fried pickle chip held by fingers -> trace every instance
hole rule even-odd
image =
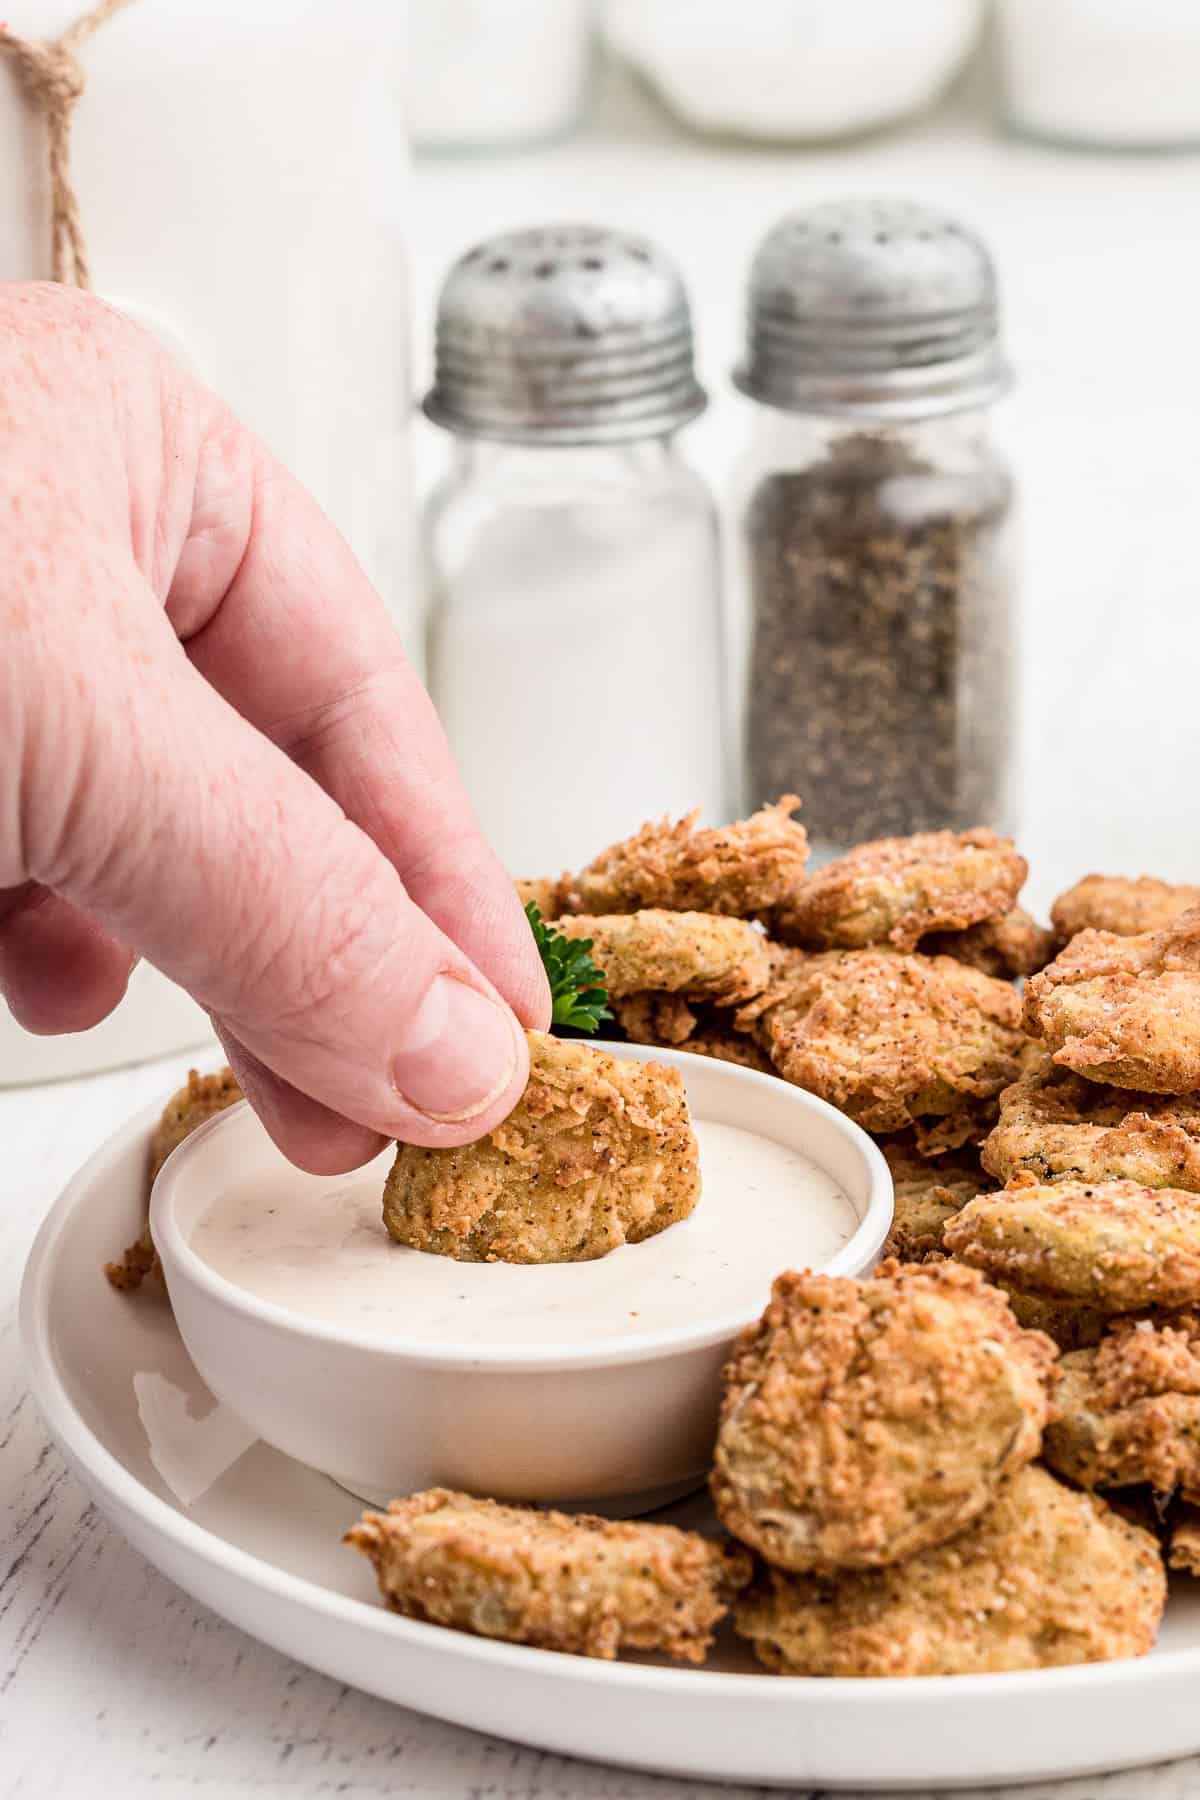
[[[666,820],[644,825],[636,835],[603,851],[575,878],[570,897],[570,911],[604,914],[654,908],[756,917],[783,901],[803,877],[808,851],[806,830],[790,816],[801,803],[795,795],[784,795],[778,802],[728,826],[697,829],[698,811],[673,824]]]
[[[1078,934],[1050,965],[1026,983],[1024,1013],[1027,1030],[1045,1040],[1056,1062],[1098,1082],[1155,1093],[1187,1094],[1200,1088],[1200,913],[1200,909],[1185,913],[1159,931],[1128,938],[1088,929]]]
[[[1041,970],[1054,955],[1054,933],[1041,926],[1023,908],[1015,907],[998,919],[987,920],[959,931],[939,931],[921,939],[919,947],[923,953],[949,955],[1001,980],[1026,977]]]
[[[990,1186],[976,1155],[968,1151],[929,1159],[918,1151],[909,1133],[880,1143],[893,1177],[895,1208],[892,1226],[883,1248],[883,1258],[893,1257],[904,1263],[921,1263],[942,1251],[944,1226],[969,1202]]]
[[[1200,1094],[1152,1095],[1095,1082],[1058,1065],[1044,1051],[1034,1066],[1000,1096],[1000,1117],[980,1151],[985,1169],[1003,1183],[1020,1170],[1027,1170],[1041,1181],[1129,1179],[1151,1187],[1176,1187],[1200,1193]]]
[[[957,1537],[889,1567],[817,1577],[764,1570],[735,1607],[735,1625],[766,1666],[786,1676],[895,1677],[983,1673],[1105,1661],[1144,1655],[1152,1648],[1166,1602],[1166,1581],[1157,1541],[1151,1533],[1125,1519],[1093,1495],[1072,1490],[1035,1464],[1018,1472],[980,1519]]]
[[[605,915],[566,915],[557,922],[556,929],[564,936],[592,941],[592,959],[603,972],[610,1000],[653,989],[733,1007],[761,992],[770,978],[770,961],[765,938],[744,919],[697,912],[645,909],[632,913]]]
[[[201,1075],[194,1069],[189,1071],[187,1083],[169,1099],[151,1140],[146,1183],[147,1201],[154,1181],[170,1153],[204,1122],[244,1097],[232,1070],[226,1067],[213,1074]],[[124,1252],[121,1261],[105,1264],[105,1273],[111,1285],[120,1291],[135,1291],[147,1276],[158,1274],[158,1260],[147,1221],[137,1239]]]
[[[864,843],[815,872],[772,917],[772,934],[783,941],[811,949],[853,949],[886,944],[903,951],[912,951],[927,933],[962,930],[1010,913],[1028,869],[1010,841],[982,828],[964,832],[939,831]]]
[[[447,1150],[400,1144],[384,1190],[384,1224],[397,1243],[463,1261],[542,1263],[590,1260],[626,1243],[638,1243],[691,1214],[701,1193],[698,1154],[680,1073],[662,1065],[619,1060],[586,1043],[529,1032],[531,1074],[524,1095],[507,1119],[476,1143]]]
[[[1060,946],[1085,929],[1099,930],[1121,936],[1135,936],[1160,929],[1188,911],[1200,906],[1200,887],[1170,883],[1146,876],[1134,879],[1090,874],[1055,899],[1051,909],[1052,927]]]
[[[1062,1357],[1057,1416],[1045,1433],[1044,1458],[1052,1468],[1085,1488],[1117,1488],[1145,1484],[1166,1493],[1179,1486],[1187,1498],[1200,1501],[1200,1316],[1190,1313],[1156,1320],[1117,1321],[1098,1346]]]
[[[390,1504],[386,1512],[367,1512],[345,1539],[371,1559],[387,1603],[407,1616],[492,1638],[609,1660],[623,1650],[661,1651],[694,1663],[702,1662],[715,1626],[751,1573],[751,1562],[745,1552],[673,1526],[609,1521],[594,1516],[535,1511],[436,1488]]]
[[[1018,1075],[1025,1040],[1019,1028],[1020,1002],[1013,988],[947,957],[933,958],[881,950],[811,953],[774,949],[772,979],[765,992],[736,1013],[735,1027],[753,1033],[781,1076],[831,1102],[872,1133],[897,1132],[919,1120],[963,1115],[963,1130],[927,1146],[934,1152],[971,1139],[980,1102],[993,1098]]]
[[[989,1276],[1027,1292],[1082,1303],[1113,1314],[1200,1304],[1200,1196],[1171,1188],[1151,1189],[1126,1180],[1094,1183],[1064,1180],[1047,1186],[1025,1172],[1014,1176],[1004,1189],[969,1202],[946,1227],[943,1240],[953,1256]]]
[[[718,1513],[725,1528],[777,1567],[812,1572],[879,1566],[901,1560],[962,1530],[990,1504],[1002,1483],[1039,1453],[1056,1351],[1048,1339],[1020,1330],[1003,1297],[970,1271],[947,1262],[917,1267],[888,1262],[870,1282],[790,1272],[777,1278],[763,1319],[740,1336],[728,1366],[711,1485]]]

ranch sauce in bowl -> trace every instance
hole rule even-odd
[[[257,1297],[306,1318],[376,1336],[438,1345],[471,1342],[495,1348],[620,1340],[762,1307],[781,1268],[826,1267],[859,1226],[859,1213],[835,1180],[800,1150],[730,1123],[693,1119],[700,1150],[702,1194],[693,1216],[638,1245],[626,1245],[590,1262],[527,1266],[465,1263],[394,1244],[382,1224],[382,1176],[391,1155],[335,1184],[283,1166],[228,1182],[193,1227],[190,1247],[216,1272]]]
[[[639,1514],[702,1484],[710,1464],[724,1364],[740,1331],[759,1316],[780,1270],[808,1266],[851,1277],[871,1272],[892,1219],[892,1183],[880,1150],[858,1126],[812,1095],[754,1070],[681,1052],[605,1043],[607,1054],[679,1069],[699,1142],[703,1193],[692,1216],[650,1239],[588,1262],[534,1266],[463,1263],[394,1244],[382,1225],[382,1197],[391,1151],[352,1176],[316,1177],[292,1169],[244,1102],[200,1126],[167,1160],[151,1194],[151,1225],[183,1344],[209,1390],[270,1445],[373,1502],[439,1485],[502,1498]]]

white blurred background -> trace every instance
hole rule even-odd
[[[1039,907],[1086,869],[1200,879],[1200,571],[1194,542],[1200,517],[1200,147],[1200,78],[1200,9],[1190,0],[1035,0],[1009,7],[1009,42],[1020,83],[1005,89],[988,20],[960,73],[934,78],[935,100],[887,127],[833,142],[755,143],[702,134],[670,111],[656,88],[610,52],[597,59],[577,124],[546,143],[454,152],[421,147],[421,131],[453,137],[447,113],[460,106],[462,135],[489,135],[487,81],[414,104],[416,151],[411,238],[416,381],[427,385],[436,287],[452,259],[482,236],[518,225],[577,219],[641,230],[677,259],[689,288],[710,412],[683,434],[682,447],[721,492],[745,431],[748,406],[730,387],[752,247],[781,213],[830,197],[877,192],[941,205],[981,231],[998,262],[1005,332],[1018,383],[996,420],[1019,485],[1023,535],[1020,838],[1032,865],[1030,897]],[[646,0],[613,11],[658,32],[659,80],[676,81],[692,110],[771,120],[794,136],[869,115],[882,84],[918,86],[979,7],[934,5]],[[505,0],[428,0],[440,35],[485,31],[508,9],[510,35],[547,5],[506,8]],[[571,57],[561,48],[523,75],[547,112],[570,84]],[[417,487],[426,488],[446,453],[445,435],[417,419]],[[1013,113],[1033,107],[1038,128],[1120,142],[1068,148],[1017,132]],[[791,15],[787,58],[768,53],[782,13]],[[591,685],[593,709],[580,729],[604,729],[603,686]],[[905,41],[879,63],[878,38],[896,30]],[[1185,147],[1129,150],[1130,137]]]

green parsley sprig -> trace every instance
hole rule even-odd
[[[606,1004],[607,996],[604,974],[591,959],[592,939],[571,939],[543,920],[537,904],[531,900],[524,908],[550,984],[553,1005],[552,1029],[561,1026],[589,1034],[594,1033],[600,1023],[613,1017]]]

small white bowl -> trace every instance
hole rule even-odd
[[[702,1483],[710,1462],[722,1365],[738,1332],[761,1312],[768,1290],[732,1315],[706,1316],[656,1331],[513,1345],[472,1342],[468,1297],[460,1342],[407,1340],[317,1319],[260,1298],[216,1271],[191,1245],[196,1225],[228,1183],[276,1176],[289,1167],[245,1104],[230,1109],[200,1128],[169,1158],[154,1187],[150,1219],[176,1318],[188,1351],[209,1388],[270,1444],[373,1502],[439,1484],[490,1496],[596,1507],[628,1513],[650,1509]],[[682,1071],[694,1119],[734,1125],[801,1151],[834,1178],[858,1214],[858,1228],[822,1267],[835,1275],[866,1275],[875,1265],[892,1217],[892,1183],[882,1153],[863,1131],[826,1103],[771,1076],[682,1052],[605,1043],[614,1057],[668,1064]],[[579,1294],[581,1281],[612,1280],[611,1258],[659,1257],[668,1280],[672,1242],[682,1247],[686,1224],[592,1262],[513,1271],[505,1265],[452,1265],[464,1283],[514,1278],[546,1284],[546,1297]],[[429,1278],[444,1279],[446,1260],[397,1248],[405,1280],[437,1263]],[[298,1182],[345,1191],[347,1177],[319,1178],[292,1172]],[[384,1182],[391,1149],[355,1179]],[[780,1242],[776,1272],[807,1262]]]

